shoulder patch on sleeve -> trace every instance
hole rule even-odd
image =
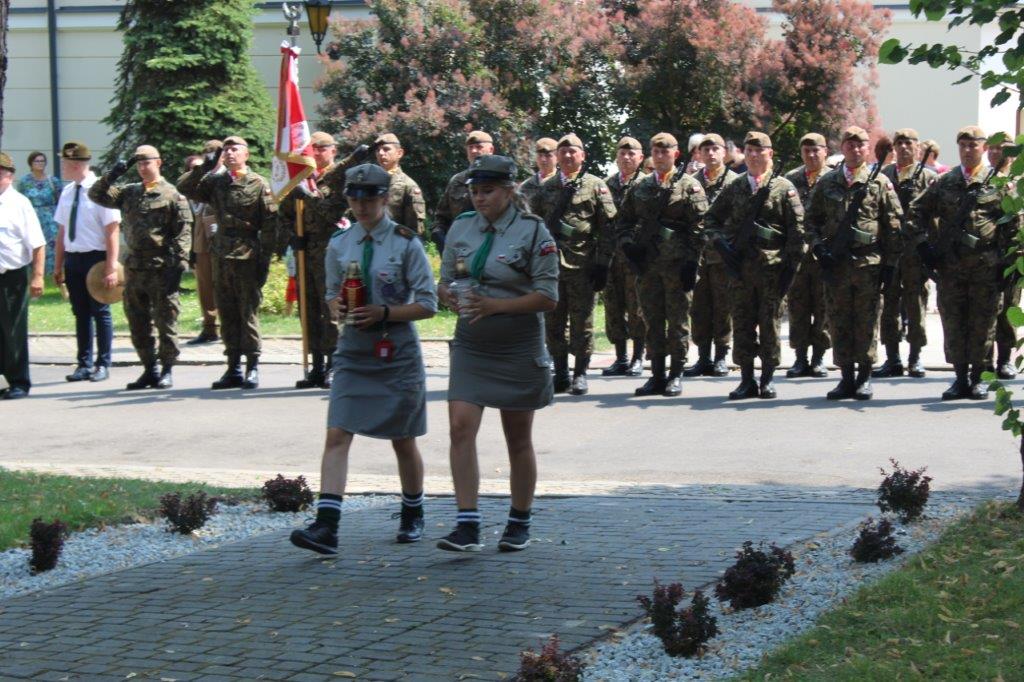
[[[538,246],[538,250],[537,252],[539,256],[546,256],[552,254],[557,253],[557,246],[553,240],[548,239],[541,242]]]
[[[787,195],[788,197],[792,197],[796,196],[796,191],[792,189],[788,190],[787,191]]]
[[[410,240],[415,237],[415,233],[408,228],[402,225],[396,225],[395,229],[395,233],[404,238]]]

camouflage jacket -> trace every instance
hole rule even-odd
[[[455,218],[465,212],[474,210],[466,181],[469,173],[468,169],[456,174],[450,179],[439,201],[434,213],[434,228],[439,228],[446,234]]]
[[[703,247],[702,232],[703,217],[708,208],[707,197],[699,182],[690,175],[684,173],[668,189],[660,186],[653,172],[641,180],[625,195],[616,226],[618,244],[635,243],[646,248],[648,264],[657,260],[698,260]],[[664,190],[669,192],[669,198],[663,213],[659,215],[662,204],[661,194]]]
[[[603,180],[593,175],[585,174],[579,179],[581,184],[572,197],[561,219],[560,233],[553,235],[559,246],[561,268],[570,270],[586,268],[594,264],[606,266],[610,263],[614,247],[613,229],[616,210],[610,191]],[[566,189],[563,179],[563,175],[560,171],[544,182],[530,204],[531,212],[543,218],[551,231],[548,218],[557,208]]]
[[[171,184],[161,177],[151,189],[146,190],[142,182],[123,185],[111,185],[104,176],[97,180],[89,190],[89,197],[95,204],[122,211],[121,232],[124,236],[127,249],[125,264],[129,269],[150,269],[187,262],[191,244],[191,230],[193,215],[187,199]]]
[[[739,175],[726,167],[716,180],[712,182],[707,179],[703,168],[693,173],[693,177],[699,182],[704,189],[709,206],[713,204],[715,199],[727,185],[731,183]],[[706,248],[703,253],[703,258],[707,263],[716,264],[722,262],[722,257],[714,248]]]
[[[743,173],[722,189],[704,217],[705,233],[709,242],[717,238],[724,238],[742,253],[756,255],[757,262],[767,265],[777,264],[787,259],[794,263],[799,262],[806,248],[803,221],[804,210],[797,191],[791,182],[782,177],[771,178],[767,189],[768,193],[747,244],[737,244],[740,233],[751,218],[757,193],[752,190],[748,173]]]
[[[541,185],[546,178],[541,178],[538,172],[533,172],[530,177],[521,183],[518,189],[520,193],[526,201],[528,205],[532,202],[533,198],[539,190]]]
[[[281,200],[278,209],[278,215],[280,230],[278,252],[283,251],[289,235],[296,233],[296,199],[302,197],[304,206],[303,215],[303,232],[309,240],[326,242],[336,230],[342,215],[343,209],[335,199],[334,189],[323,180],[334,166],[326,168],[317,181],[318,196],[306,196],[294,190]]]
[[[867,194],[860,210],[855,228],[860,231],[861,238],[850,241],[850,260],[855,268],[881,264],[895,266],[902,250],[901,229],[902,211],[891,180],[880,174],[867,189]],[[867,166],[861,168],[860,175],[852,185],[848,185],[841,163],[837,168],[820,176],[810,193],[804,219],[809,243],[812,247],[819,243],[830,244],[837,233],[848,206],[867,179]]]
[[[902,234],[905,246],[913,241],[912,230],[910,223],[910,207],[912,202],[923,193],[925,189],[937,180],[938,174],[930,169],[924,168],[916,182],[912,179],[917,163],[904,170],[902,180],[896,164],[890,164],[882,169],[881,173],[888,177],[894,186],[903,212],[904,224]]]
[[[201,167],[196,167],[185,174],[178,180],[177,188],[191,200],[209,204],[213,209],[218,227],[212,239],[212,252],[217,257],[232,260],[269,259],[274,251],[278,231],[277,206],[267,180],[261,176],[250,171],[234,180],[227,171],[203,173]]]
[[[605,182],[612,196],[613,202],[617,210],[621,208],[626,192],[647,176],[639,168],[626,183],[623,183],[619,172],[616,172],[606,177]]]
[[[791,182],[797,191],[799,197],[804,208],[807,208],[809,197],[813,186],[808,180],[805,166],[801,166],[783,175],[783,177]],[[819,173],[816,179],[815,183],[828,172],[828,168],[823,168]]]
[[[1007,221],[1001,204],[1003,198],[1009,190],[992,186],[982,187],[982,178],[966,183],[962,167],[958,166],[939,177],[911,203],[910,243],[916,244],[926,239],[936,247],[944,264],[979,262],[990,264],[1004,263],[1005,253],[1012,247],[1021,222],[1019,215]],[[962,236],[958,238],[957,216],[971,189],[979,190],[975,206],[966,219]]]
[[[410,229],[418,235],[423,235],[425,229],[426,213],[425,201],[419,185],[398,167],[391,174],[391,182],[388,195],[388,208],[389,214],[394,221]]]

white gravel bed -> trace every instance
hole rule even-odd
[[[708,650],[702,658],[674,658],[665,654],[660,640],[648,632],[649,622],[645,620],[596,646],[583,657],[587,665],[584,677],[585,681],[638,682],[669,680],[717,680],[737,675],[755,666],[765,654],[782,645],[786,640],[812,628],[817,618],[840,603],[858,589],[904,564],[907,559],[935,540],[949,523],[973,509],[979,499],[963,497],[929,504],[923,520],[905,525],[890,517],[898,545],[906,551],[893,559],[873,564],[854,563],[848,553],[858,533],[858,524],[820,535],[789,549],[795,558],[796,573],[784,586],[776,601],[756,609],[731,612],[727,603],[719,602],[710,588],[706,593],[711,602],[711,610],[717,619],[719,635],[708,643]],[[680,581],[685,575],[657,577],[662,584]],[[688,590],[680,606],[689,606],[691,594]],[[873,515],[876,520],[881,516],[876,509]],[[654,585],[643,589],[649,594]]]
[[[52,570],[32,576],[29,567],[30,549],[16,548],[0,552],[0,600],[44,589],[52,588],[115,571],[216,547],[221,544],[239,541],[254,535],[276,530],[301,527],[316,513],[312,510],[295,513],[270,512],[262,503],[217,504],[216,512],[202,528],[189,535],[168,532],[163,518],[147,523],[137,523],[90,529],[71,534],[66,540],[57,566]],[[398,497],[381,495],[349,496],[343,502],[343,513],[397,503]]]

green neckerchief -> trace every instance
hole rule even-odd
[[[483,243],[474,255],[470,268],[470,274],[471,278],[479,282],[483,273],[485,265],[493,244],[495,229],[492,224],[485,229],[485,237]]]
[[[362,270],[361,274],[363,284],[365,288],[366,305],[371,302],[372,280],[370,276],[370,266],[372,261],[374,249],[372,236],[368,233],[364,238],[363,242],[362,263],[361,262]]]

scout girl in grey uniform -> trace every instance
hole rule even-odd
[[[397,457],[402,490],[402,508],[398,542],[415,542],[422,538],[423,462],[414,438],[426,434],[425,375],[419,340],[412,322],[434,316],[438,307],[431,269],[423,245],[411,230],[394,222],[385,212],[390,175],[378,166],[365,163],[346,171],[345,193],[357,223],[332,237],[326,253],[326,296],[334,319],[353,318],[343,327],[333,359],[335,378],[332,384],[316,520],[309,527],[292,532],[291,543],[324,554],[337,554],[337,529],[347,474],[348,454],[354,434],[391,440]],[[339,294],[350,263],[359,263],[367,298],[366,305],[348,312]]]
[[[454,551],[479,551],[482,547],[479,536],[480,515],[477,509],[479,481],[476,441],[484,407],[499,408],[510,458],[511,512],[498,549],[519,551],[529,544],[530,515],[536,480],[536,460],[532,442],[533,412],[551,403],[553,391],[544,339],[543,312],[553,310],[557,302],[558,258],[556,245],[541,219],[525,212],[515,189],[516,166],[509,157],[487,155],[474,160],[467,178],[475,211],[464,213],[455,220],[448,234],[442,265],[440,295],[460,315],[451,347],[451,365],[448,395],[451,439],[450,456],[458,510],[456,529],[437,544],[442,549]],[[462,261],[476,290],[460,303],[452,289],[453,282],[460,273]]]

